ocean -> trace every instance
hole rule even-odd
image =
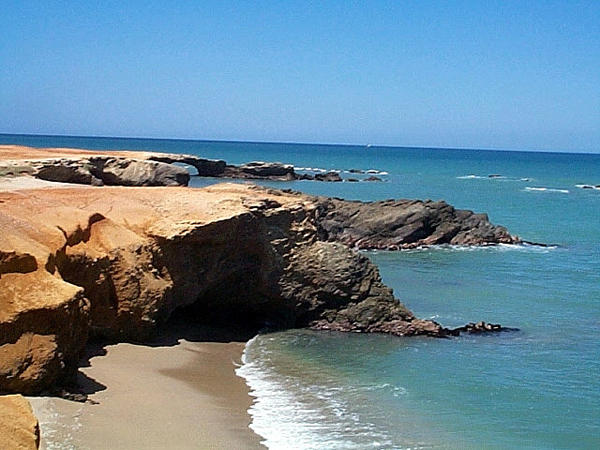
[[[187,153],[237,164],[257,160],[286,162],[307,173],[335,170],[344,178],[364,178],[373,172],[382,182],[330,183],[307,181],[262,183],[309,193],[368,201],[392,198],[442,199],[458,208],[487,213],[493,223],[503,225],[523,239],[549,246],[505,246],[478,248],[446,247],[396,252],[365,252],[379,267],[383,280],[418,317],[433,319],[450,328],[481,320],[519,329],[519,331],[488,335],[466,335],[449,339],[415,338],[295,330],[258,335],[247,344],[243,364],[236,372],[247,381],[256,400],[251,409],[252,425],[269,449],[600,449],[600,154],[582,154],[358,146],[0,135],[0,142],[42,147],[69,147],[108,150],[142,150]],[[192,178],[191,186],[200,187],[220,180]]]

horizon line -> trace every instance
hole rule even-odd
[[[15,136],[38,137],[61,138],[115,139],[132,140],[151,140],[155,141],[166,140],[176,141],[195,142],[228,143],[242,143],[275,145],[279,144],[286,145],[303,145],[326,146],[380,148],[417,149],[440,150],[454,150],[477,151],[502,152],[533,153],[562,154],[572,154],[581,155],[585,154],[596,155],[600,152],[564,150],[541,150],[501,148],[454,147],[444,147],[417,145],[395,145],[363,143],[321,142],[276,141],[225,139],[205,139],[173,137],[159,137],[125,136],[92,135],[52,134],[18,133],[10,133],[0,132],[0,136]]]

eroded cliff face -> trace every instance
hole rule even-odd
[[[38,421],[33,414],[32,408],[27,400],[20,395],[7,395],[5,396],[0,396],[0,448],[14,450],[34,450],[38,449],[40,442],[40,431]]]
[[[143,340],[176,309],[193,305],[192,311],[201,319],[226,324],[243,322],[246,327],[258,330],[266,325],[283,327],[306,326],[353,331],[385,331],[397,334],[434,334],[442,329],[434,322],[425,327],[393,297],[391,290],[382,284],[378,271],[367,258],[341,244],[318,241],[316,207],[309,197],[245,185],[226,184],[203,189],[169,188],[93,188],[28,190],[0,193],[0,225],[3,233],[0,242],[0,391],[35,393],[73,378],[79,357],[90,334],[118,340]]]
[[[457,210],[442,202],[347,202],[238,184],[223,184],[201,189],[177,187],[71,187],[0,191],[0,391],[33,394],[74,379],[80,355],[91,335],[119,341],[143,341],[176,311],[184,308],[200,322],[232,326],[257,331],[265,327],[302,327],[357,332],[383,332],[398,335],[445,336],[453,332],[434,322],[419,320],[396,299],[368,258],[350,248],[402,248],[443,243],[482,244],[517,242],[504,228],[491,225],[485,216]]]

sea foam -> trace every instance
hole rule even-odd
[[[525,187],[525,191],[534,192],[538,192],[559,193],[563,193],[567,194],[571,192],[567,189],[553,188],[543,187]]]
[[[366,418],[362,410],[373,392],[380,392],[386,396],[399,397],[407,394],[404,388],[391,383],[367,383],[359,385],[346,385],[343,379],[327,376],[325,382],[309,368],[298,362],[298,367],[293,363],[286,365],[285,374],[273,368],[282,361],[270,361],[273,354],[269,349],[269,337],[257,336],[247,343],[242,359],[243,365],[236,370],[237,375],[245,379],[255,400],[249,411],[252,418],[251,429],[264,438],[263,445],[272,450],[313,450],[321,449],[344,450],[400,448],[381,426]]]

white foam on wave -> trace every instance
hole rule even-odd
[[[528,187],[530,186],[524,188],[525,191],[534,192],[538,192],[559,193],[563,193],[568,194],[571,192],[567,189],[554,188],[540,187]]]
[[[294,170],[300,172],[324,173],[331,172],[348,174],[357,175],[376,175],[385,176],[389,175],[389,172],[381,170],[373,169],[366,169],[368,170],[360,169],[352,169],[354,170],[331,168],[332,169],[327,169],[316,167],[298,167],[294,166]]]
[[[405,395],[405,390],[401,387],[386,383],[362,386],[349,386],[334,382],[326,385],[311,382],[310,375],[284,375],[272,369],[268,363],[269,350],[259,349],[256,361],[249,356],[249,349],[256,345],[262,345],[257,336],[248,342],[242,357],[243,365],[236,370],[237,375],[245,379],[256,402],[248,410],[253,420],[249,427],[264,439],[261,443],[271,450],[315,450],[320,449],[343,450],[356,450],[366,448],[378,449],[391,448],[395,445],[389,436],[375,424],[365,420],[362,414],[347,403],[347,395],[368,395],[369,391],[384,391],[395,397]]]
[[[66,415],[64,412],[60,412],[55,405],[58,400],[53,398],[33,397],[29,400],[39,421],[39,424],[43,432],[42,441],[42,448],[49,450],[75,450],[79,448],[74,441],[74,437],[82,426],[80,418],[83,408],[83,403],[75,414]]]
[[[436,251],[437,252],[475,252],[488,251],[503,252],[510,251],[533,252],[540,252],[544,253],[548,251],[558,248],[558,246],[552,245],[539,245],[527,243],[522,243],[518,244],[500,244],[473,246],[463,245],[447,245],[449,244],[426,246],[412,249],[400,250],[404,253],[416,253]],[[365,251],[374,253],[386,250],[363,250]]]
[[[459,176],[458,175],[457,179],[479,179],[486,178],[488,177],[477,176],[479,175],[469,174],[471,175]]]
[[[513,181],[520,182],[528,182],[533,180],[531,178],[521,177],[512,177],[500,175],[491,175],[485,176],[473,174],[468,174],[470,175],[457,176],[456,179],[463,179],[467,180],[472,179],[480,179],[500,181],[513,182]]]

